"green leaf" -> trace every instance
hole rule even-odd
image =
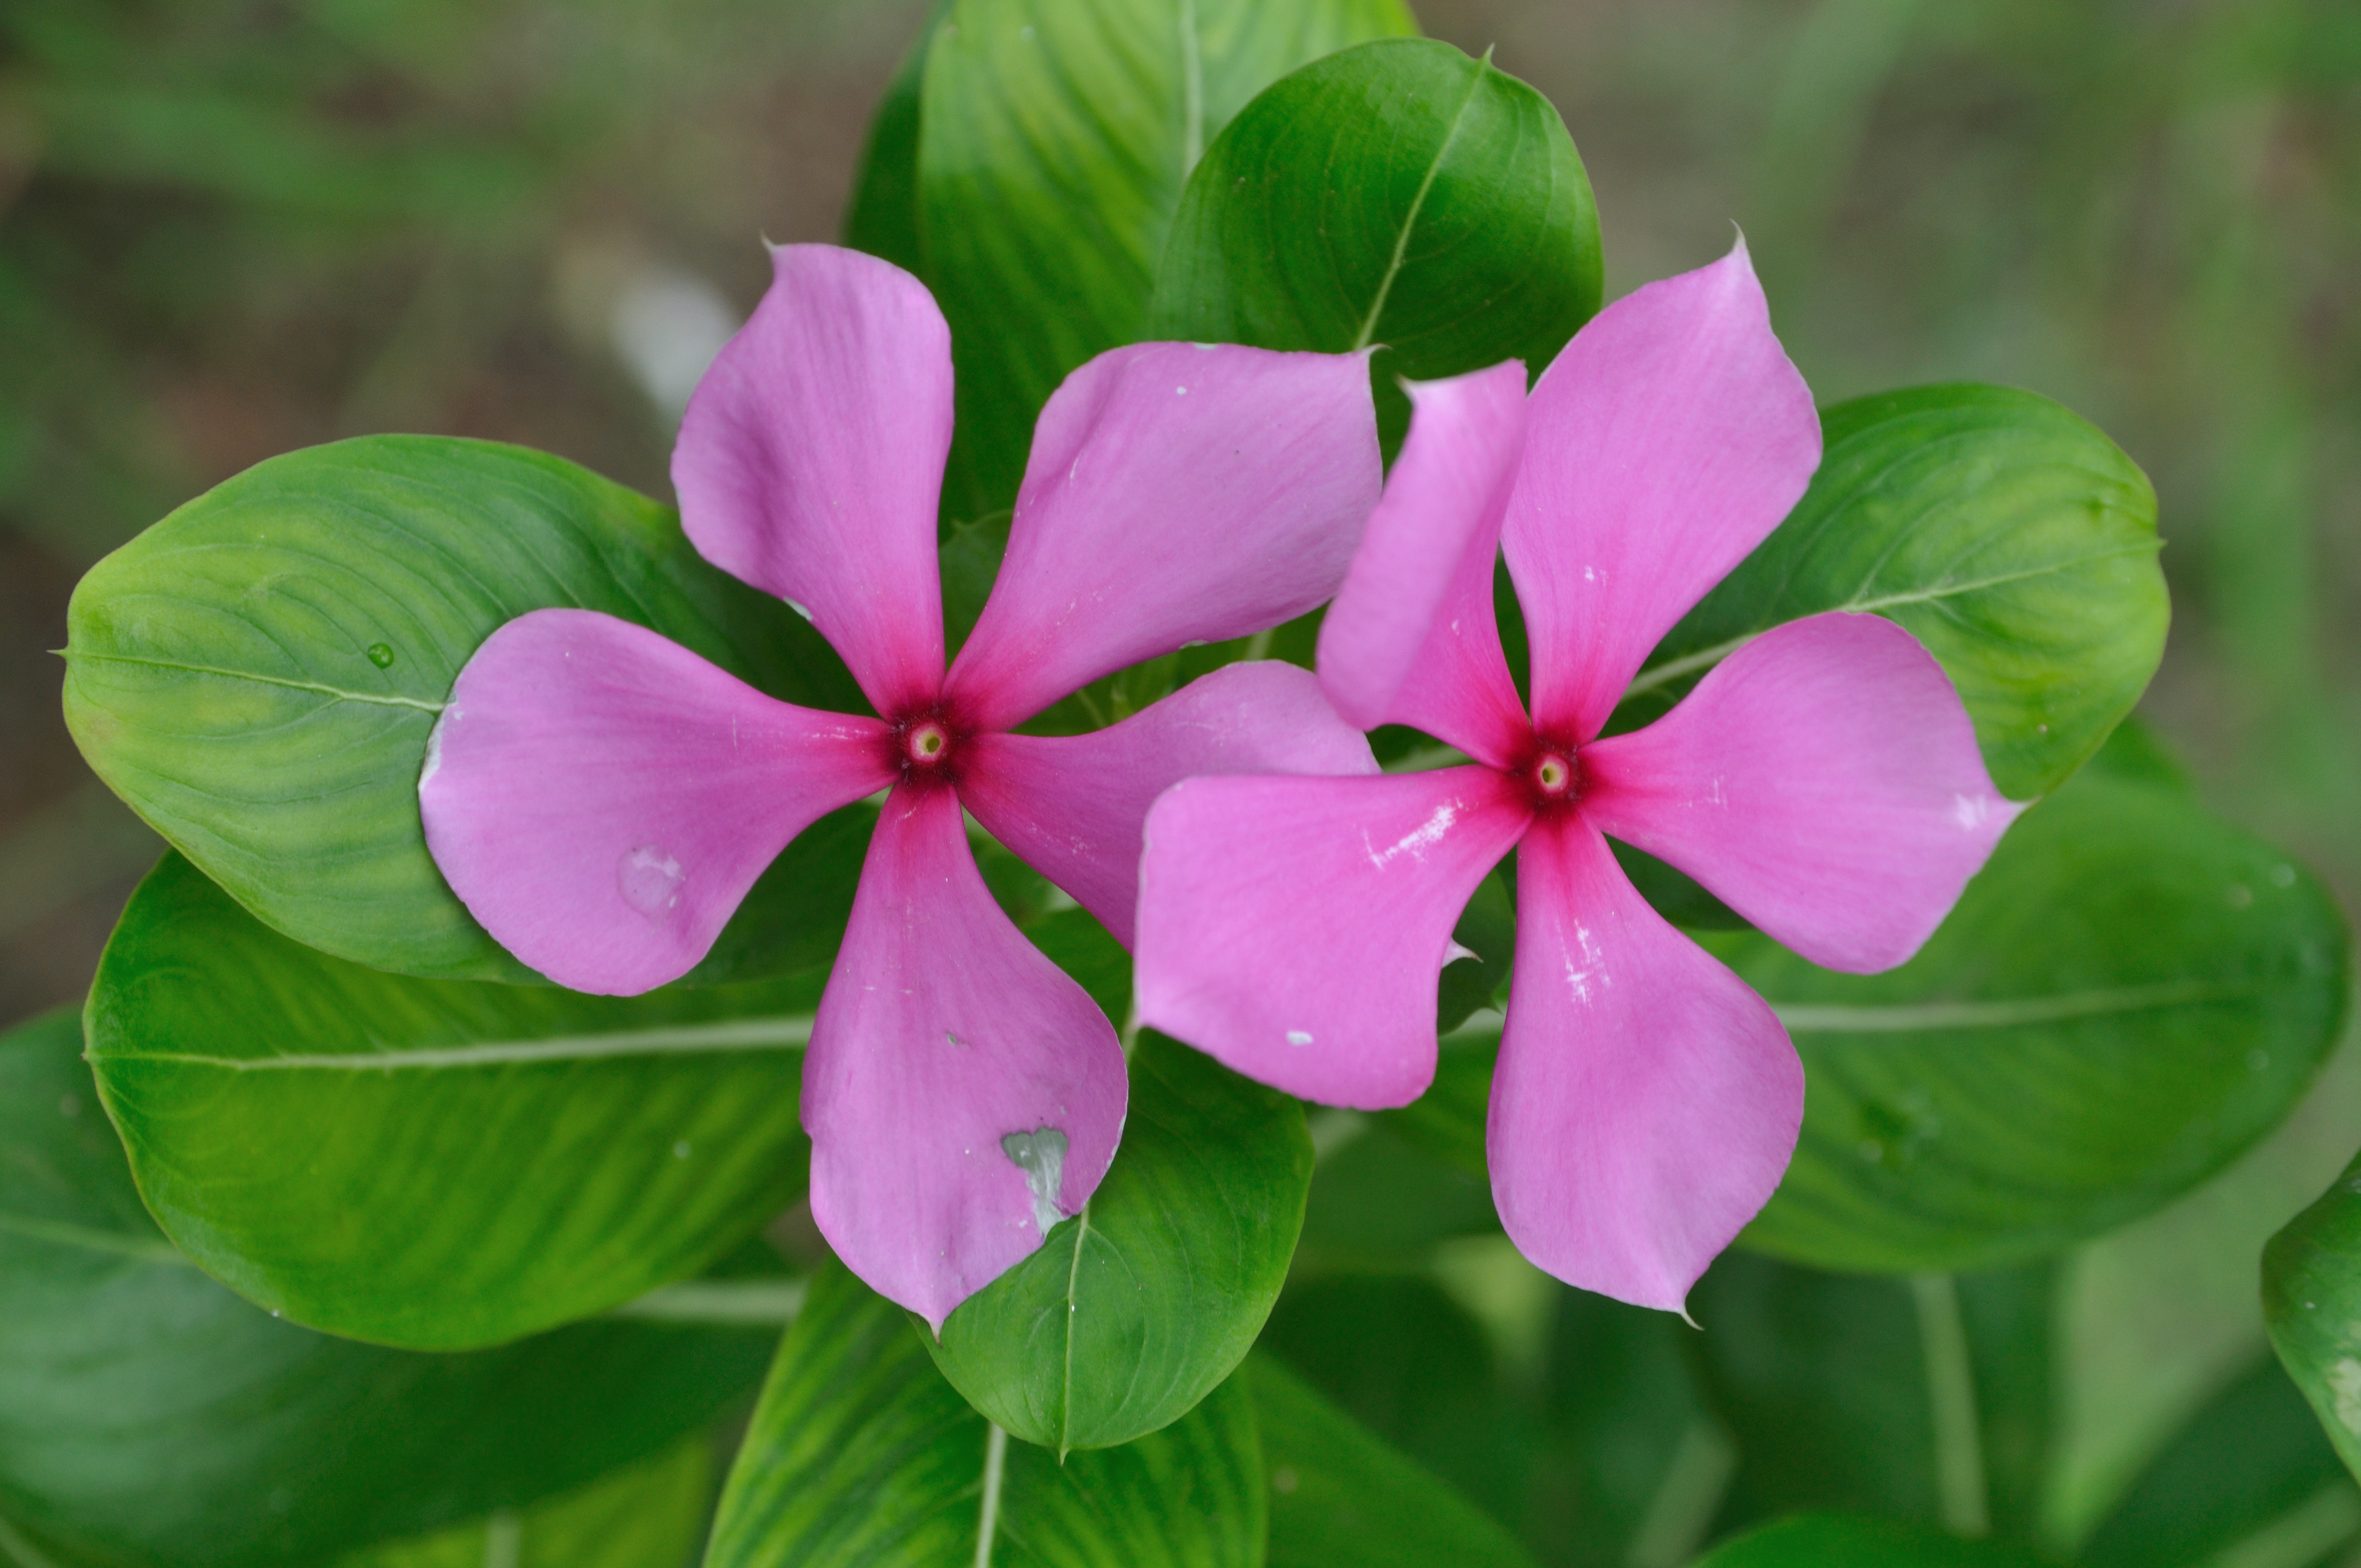
[[[1710,1403],[1737,1440],[1739,1460],[1724,1521],[1755,1520],[1809,1508],[1842,1509],[2026,1541],[2037,1531],[2053,1403],[2050,1344],[2052,1272],[2047,1266],[1971,1277],[1925,1276],[1910,1280],[1827,1274],[1733,1251],[1718,1260],[1693,1293],[1688,1309],[1705,1332],[1692,1340]]]
[[[1131,1058],[1130,1106],[1115,1162],[1081,1214],[1060,1223],[1032,1255],[958,1307],[931,1347],[938,1367],[979,1411],[1016,1436],[1058,1451],[1105,1448],[1156,1431],[1185,1413],[1228,1376],[1252,1345],[1288,1274],[1312,1175],[1312,1150],[1297,1102],[1233,1073],[1202,1054],[1148,1031]]]
[[[1702,673],[1763,630],[1827,610],[1874,611],[1905,627],[1938,659],[1966,704],[1991,773],[2004,794],[2024,800],[2054,791],[2095,751],[2144,690],[2159,662],[2170,609],[2158,554],[2156,496],[2145,475],[2099,430],[2050,400],[2010,389],[1964,384],[1907,389],[1839,404],[1822,412],[1825,457],[1804,499],[1773,533],[1664,639],[1609,728],[1631,729],[1660,713]]]
[[[2021,1550],[1979,1541],[1965,1541],[1921,1527],[1906,1526],[1887,1520],[1837,1515],[1809,1515],[1777,1522],[1727,1542],[1699,1561],[1694,1568],[2040,1568],[2039,1560]]]
[[[593,1313],[703,1268],[796,1199],[806,1179],[807,1148],[797,1120],[801,1054],[820,981],[816,974],[750,987],[660,991],[636,999],[595,998],[548,987],[404,979],[325,956],[269,931],[175,854],[136,894],[103,959],[87,1011],[91,1060],[147,1203],[176,1243],[244,1296],[301,1322],[380,1343],[443,1350],[491,1343]]]
[[[2264,1252],[2263,1293],[2267,1323],[2279,1359],[2309,1401],[2346,1466],[2361,1476],[2361,1158],[2357,1158],[2332,1188],[2272,1238]]]
[[[657,630],[775,696],[813,706],[861,710],[860,697],[818,634],[784,606],[702,563],[668,510],[568,463],[521,448],[445,438],[384,435],[307,449],[266,461],[188,503],[92,569],[69,607],[65,717],[91,766],[155,828],[268,925],[306,945],[380,969],[435,978],[533,979],[479,928],[445,883],[423,843],[415,790],[427,737],[458,671],[486,636],[520,613],[554,605],[598,609]],[[801,932],[795,900],[756,899],[741,922],[787,919],[786,930],[758,940],[725,932],[726,970],[744,971],[751,949],[777,948],[776,964],[793,968],[832,950],[858,863],[808,852],[794,881],[816,882],[817,931]]]
[[[951,326],[957,373],[957,438],[946,495],[952,514],[971,518],[1013,503],[1038,411],[1064,376],[1096,354],[1143,336],[1158,256],[1199,157],[1251,97],[1291,70],[1350,44],[1414,30],[1400,0],[1308,0],[1272,5],[1257,0],[1114,0],[1084,6],[1048,0],[961,0],[933,36],[923,76],[917,162],[926,274]]]
[[[2279,1123],[2301,1097],[2340,1033],[2349,986],[2347,938],[2331,894],[2278,850],[2212,817],[2178,792],[2094,770],[2016,823],[1942,927],[1913,961],[1880,976],[1848,976],[1816,969],[1761,936],[1708,937],[1708,945],[1777,1008],[1804,1057],[1808,1090],[1799,1148],[1776,1195],[1742,1237],[1743,1244],[1816,1266],[1895,1271],[1989,1267],[2048,1253],[2128,1221],[2204,1179]]]
[[[710,1445],[701,1438],[648,1463],[620,1471],[569,1494],[519,1510],[503,1510],[486,1519],[429,1538],[399,1542],[346,1557],[336,1568],[684,1568],[702,1542],[715,1477]]]
[[[1437,1478],[1355,1422],[1279,1363],[1258,1354],[1248,1366],[1270,1494],[1267,1568],[1327,1568],[1339,1563],[1362,1568],[1531,1568],[1533,1560],[1504,1529]]]
[[[873,116],[845,222],[844,243],[919,275],[924,269],[923,247],[919,230],[917,163],[920,117],[920,90],[929,48],[938,24],[950,8],[948,0],[932,0],[917,38],[895,71]]]
[[[1389,446],[1407,425],[1407,403],[1394,378],[1435,379],[1518,357],[1537,376],[1600,302],[1600,251],[1595,206],[1583,165],[1556,110],[1532,88],[1439,41],[1397,40],[1367,44],[1293,72],[1249,105],[1212,147],[1191,180],[1157,274],[1151,335],[1333,352],[1387,347],[1374,367]]]
[[[1261,1563],[1266,1496],[1252,1404],[1237,1383],[1227,1384],[1171,1426],[1126,1446],[1057,1456],[994,1428],[941,1379],[903,1313],[833,1264],[816,1279],[806,1308],[785,1336],[722,1498],[706,1568],[794,1563],[798,1568],[929,1568],[988,1562],[995,1568],[1248,1568]]]
[[[1312,1124],[1320,1157],[1306,1205],[1298,1267],[1330,1269],[1389,1269],[1424,1265],[1441,1242],[1465,1236],[1499,1234],[1500,1226],[1483,1170],[1433,1148],[1448,1141],[1401,1125],[1391,1113],[1369,1118],[1352,1112],[1323,1112]],[[1454,1102],[1464,1115],[1472,1098],[1474,1132],[1456,1140],[1463,1148],[1470,1136],[1480,1150],[1483,1095],[1488,1091],[1488,1058],[1481,1091],[1458,1079],[1463,1092]]]
[[[77,1019],[62,1011],[0,1036],[0,1542],[15,1529],[62,1559],[168,1568],[312,1567],[345,1551],[556,1495],[667,1445],[758,1381],[770,1337],[762,1332],[614,1321],[580,1324],[492,1351],[431,1356],[331,1338],[270,1317],[207,1277],[169,1244],[142,1208],[116,1138],[99,1112]]]
[[[2267,1355],[2214,1398],[2147,1468],[2122,1502],[2076,1555],[2083,1568],[2176,1568],[2218,1563],[2312,1563],[2361,1530],[2361,1498],[2303,1398],[2275,1362]],[[2257,1549],[2274,1539],[2281,1544],[2277,1556]]]

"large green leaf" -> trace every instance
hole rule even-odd
[[[666,1444],[760,1379],[767,1334],[613,1321],[577,1325],[496,1350],[433,1356],[335,1339],[272,1318],[205,1276],[169,1244],[142,1208],[115,1135],[99,1112],[76,1018],[61,1012],[0,1036],[0,1540],[14,1527],[62,1558],[164,1568],[317,1564],[356,1546],[429,1530],[566,1490]]]
[[[1270,1492],[1267,1568],[1529,1568],[1533,1560],[1504,1529],[1431,1474],[1361,1427],[1277,1361],[1259,1355],[1248,1366]]]
[[[484,1519],[426,1538],[393,1543],[342,1559],[335,1568],[686,1568],[702,1541],[715,1476],[709,1443],[698,1439],[653,1461],[626,1468],[575,1491],[521,1510],[501,1510]]]
[[[526,610],[559,605],[598,609],[653,628],[781,698],[859,711],[860,696],[826,645],[792,610],[703,564],[667,510],[564,461],[511,446],[452,439],[386,435],[308,449],[267,461],[192,501],[97,565],[78,587],[70,608],[64,709],[75,740],[98,774],[168,839],[269,925],[308,945],[374,967],[430,977],[532,979],[470,919],[432,863],[420,826],[415,787],[427,738],[459,669],[489,633]],[[860,857],[835,839],[815,839],[785,886],[774,881],[740,916],[741,924],[785,924],[758,941],[725,932],[723,978],[762,959],[775,972],[827,958],[840,934]],[[799,887],[818,904],[807,920],[795,894]]]
[[[1098,353],[1144,336],[1154,269],[1185,185],[1205,149],[1249,99],[1290,71],[1345,46],[1414,30],[1401,0],[1108,0],[1084,6],[1058,0],[960,0],[933,36],[923,76],[917,161],[926,275],[951,326],[957,371],[958,435],[948,488],[954,514],[972,518],[1013,503],[1038,411],[1064,375]]]
[[[1252,1404],[1236,1382],[1225,1385],[1180,1420],[1127,1446],[1057,1456],[988,1424],[939,1376],[903,1313],[834,1265],[817,1277],[804,1310],[786,1334],[723,1496],[707,1568],[933,1568],[986,1562],[997,1568],[1252,1568],[1262,1561],[1266,1496]]]
[[[807,1148],[796,1120],[802,1052],[819,976],[612,1000],[541,987],[401,978],[326,956],[272,933],[175,854],[138,889],[105,953],[87,1009],[90,1058],[147,1202],[173,1240],[238,1292],[296,1321],[365,1339],[431,1349],[484,1345],[581,1317],[702,1268],[796,1199],[806,1179]]]
[[[1723,1544],[1697,1563],[1694,1568],[2040,1568],[2040,1560],[2019,1549],[1960,1539],[1932,1530],[1869,1518],[1824,1514],[1803,1516],[1775,1523]]]
[[[1390,440],[1407,425],[1407,406],[1394,378],[1433,379],[1520,357],[1536,376],[1599,304],[1600,255],[1595,208],[1584,167],[1554,107],[1529,86],[1444,43],[1399,39],[1365,45],[1292,73],[1248,106],[1213,146],[1191,179],[1158,271],[1150,331],[1154,336],[1334,352],[1385,346],[1376,365],[1382,423]]]
[[[2264,1254],[2263,1299],[2270,1334],[2281,1362],[2307,1398],[2346,1465],[2361,1476],[2361,1158],[2357,1158],[2334,1186],[2270,1240]]]
[[[2212,1174],[2276,1125],[2299,1100],[2338,1036],[2349,986],[2347,938],[2331,894],[2278,850],[2215,819],[2178,791],[2094,769],[2017,822],[1943,926],[1913,961],[1880,976],[1847,976],[1818,970],[1755,934],[1708,936],[1707,942],[1776,1007],[1805,1058],[1808,1094],[1799,1147],[1779,1190],[1742,1238],[1747,1245],[1821,1267],[1898,1270],[1984,1268],[2056,1250],[2146,1212]]]
[[[1081,1213],[1058,1223],[1034,1254],[952,1311],[932,1350],[939,1368],[978,1410],[1016,1436],[1062,1453],[1124,1443],[1178,1419],[1227,1377],[1251,1347],[1284,1282],[1302,1221],[1313,1156],[1300,1104],[1159,1035],[1145,1033],[1130,1061],[1131,1094],[1122,1144],[1108,1173]]]
[[[1944,385],[1897,391],[1836,405],[1822,413],[1825,457],[1805,497],[1776,532],[1664,639],[1616,720],[1624,729],[1653,717],[1712,665],[1765,629],[1829,609],[1874,611],[1905,627],[1938,657],[1968,707],[1987,763],[2003,792],[2020,800],[2052,792],[2097,749],[2142,693],[2160,658],[2170,608],[2158,564],[2155,492],[2138,467],[2100,431],[2059,405],[2029,393],[1989,386]]]

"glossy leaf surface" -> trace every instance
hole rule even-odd
[[[960,0],[933,36],[923,76],[917,162],[925,273],[951,324],[957,375],[957,432],[948,498],[954,515],[972,518],[1013,503],[1038,411],[1065,374],[1103,350],[1146,337],[1150,285],[1184,186],[1207,148],[1247,101],[1290,71],[1348,45],[1414,30],[1400,0],[1312,0],[1277,6],[1258,0],[1117,0],[1084,6],[1048,0]]]
[[[1436,379],[1518,357],[1537,376],[1600,302],[1600,253],[1596,213],[1586,172],[1556,109],[1526,84],[1442,42],[1398,39],[1351,49],[1292,74],[1252,104],[1212,147],[1191,181],[1158,273],[1151,335],[1339,353],[1382,345],[1374,365],[1381,425],[1390,445],[1407,425],[1407,406],[1396,378]]]
[[[922,1568],[989,1562],[996,1568],[1248,1568],[1260,1562],[1267,1518],[1253,1406],[1239,1383],[1226,1384],[1180,1420],[1128,1446],[1058,1456],[994,1430],[940,1377],[905,1314],[833,1264],[816,1279],[805,1309],[785,1336],[722,1498],[707,1567]]]
[[[2010,389],[1964,384],[1912,389],[1836,405],[1822,413],[1825,457],[1805,497],[1777,530],[1665,637],[1637,680],[1614,727],[1635,728],[1733,649],[1770,627],[1826,610],[1873,610],[1905,626],[1938,659],[1966,704],[1989,770],[2004,794],[2023,800],[2052,792],[2096,750],[2144,690],[2160,658],[2170,609],[2158,554],[2156,497],[2145,475],[2099,430],[2050,400]]]
[[[1248,1367],[1270,1489],[1270,1519],[1267,1568],[1321,1568],[1345,1563],[1359,1568],[1421,1568],[1447,1563],[1455,1568],[1530,1568],[1533,1559],[1508,1531],[1445,1484],[1361,1426],[1283,1365],[1258,1355]]]
[[[1148,1032],[1130,1058],[1131,1101],[1116,1160],[1082,1213],[1055,1225],[1038,1251],[953,1310],[933,1352],[939,1369],[978,1409],[1018,1437],[1058,1452],[1108,1447],[1155,1431],[1186,1412],[1232,1373],[1252,1345],[1284,1282],[1301,1224],[1313,1154],[1297,1102],[1229,1071],[1199,1052]]]
[[[1709,945],[1777,1008],[1805,1058],[1808,1098],[1797,1152],[1784,1182],[1741,1243],[1820,1267],[1900,1271],[1988,1267],[2040,1255],[2128,1221],[2209,1176],[2277,1124],[2304,1091],[2340,1032],[2349,982],[2347,938],[2331,894],[2279,851],[2213,818],[2179,791],[2095,769],[2018,821],[1939,931],[1910,963],[1878,976],[1844,976],[1816,969],[1757,935],[1709,938]]]
[[[100,1112],[75,1016],[60,1012],[0,1036],[0,1519],[64,1558],[168,1568],[318,1564],[353,1548],[533,1501],[641,1458],[705,1420],[759,1379],[770,1337],[759,1331],[697,1329],[612,1321],[577,1325],[492,1351],[432,1356],[334,1339],[273,1318],[208,1277],[169,1244],[142,1208],[114,1133]]]
[[[537,987],[395,977],[314,952],[269,930],[178,856],[169,856],[135,895],[104,958],[88,1010],[91,1060],[147,1202],[176,1242],[241,1294],[301,1322],[383,1343],[446,1350],[496,1343],[597,1311],[699,1270],[796,1199],[807,1175],[807,1146],[796,1120],[802,1052],[821,977],[610,999]]]
[[[2336,1183],[2270,1240],[2264,1255],[2264,1304],[2271,1338],[2283,1365],[2308,1399],[2347,1467],[2361,1477],[2361,1158]]]
[[[654,629],[774,696],[813,706],[861,711],[859,694],[818,636],[789,609],[702,563],[668,510],[563,460],[515,447],[444,438],[382,435],[302,450],[260,464],[186,505],[95,566],[78,587],[70,609],[64,710],[77,742],[95,771],[160,833],[266,923],[313,948],[383,969],[431,977],[532,979],[478,927],[445,885],[424,845],[415,795],[428,735],[459,669],[489,633],[525,610],[556,605],[598,609]],[[858,855],[811,863],[797,880],[841,880],[847,907]],[[771,938],[781,965],[812,961],[813,943]],[[757,904],[795,928],[797,905],[774,900]],[[831,951],[842,919],[816,937],[820,959]]]

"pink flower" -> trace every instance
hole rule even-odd
[[[458,676],[419,783],[426,839],[447,881],[490,933],[528,965],[577,990],[630,994],[677,979],[699,961],[761,871],[825,813],[889,788],[806,1058],[801,1116],[814,1144],[810,1196],[818,1226],[856,1273],[932,1323],[1035,1248],[1058,1217],[1079,1211],[1112,1159],[1126,1108],[1125,1064],[1114,1028],[1081,988],[1022,938],[988,894],[967,844],[966,812],[1129,942],[1143,817],[1159,792],[1182,776],[1238,771],[1374,772],[1364,738],[1336,719],[1309,673],[1274,663],[1230,665],[1104,732],[1053,740],[1010,731],[1087,681],[1190,642],[1243,636],[1306,611],[1334,592],[1380,490],[1380,465],[1364,357],[1148,343],[1104,353],[1070,376],[1041,413],[1001,574],[974,632],[946,671],[936,547],[937,497],[952,428],[952,371],[947,326],[922,284],[883,261],[826,246],[777,249],[774,287],[698,387],[673,460],[686,532],[708,560],[798,607],[841,655],[880,718],[818,712],[772,700],[658,634],[599,613],[550,609],[518,618],[489,637]]]
[[[1565,1281],[1637,1303],[1678,1310],[1696,1277],[1768,1199],[1791,1157],[1803,1109],[1801,1065],[1771,1007],[1648,906],[1615,865],[1605,834],[1676,864],[1776,939],[1822,966],[1867,972],[1903,962],[1935,928],[2019,808],[1996,793],[1949,678],[1912,636],[1881,618],[1836,612],[1783,625],[1730,653],[1660,723],[1608,739],[1598,733],[1635,672],[1677,619],[1773,530],[1804,491],[1821,453],[1810,395],[1773,334],[1743,246],[1718,264],[1644,288],[1590,322],[1526,397],[1519,364],[1414,388],[1412,432],[1321,636],[1318,674],[1337,710],[1356,725],[1411,724],[1458,747],[1475,764],[1396,777],[1193,779],[1169,790],[1149,814],[1137,959],[1141,1018],[1256,1078],[1312,1100],[1369,1109],[1408,1103],[1433,1080],[1436,983],[1457,914],[1491,866],[1517,848],[1520,935],[1487,1132],[1494,1198],[1508,1232],[1526,1256]],[[1528,720],[1501,652],[1492,606],[1495,551],[1503,545],[1532,636],[1533,713]]]

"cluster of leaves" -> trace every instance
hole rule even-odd
[[[2004,790],[2040,797],[1919,958],[1875,978],[1819,971],[1749,930],[1670,868],[1633,861],[1651,896],[1775,1004],[1804,1054],[1811,1090],[1801,1147],[1782,1190],[1693,1303],[1706,1335],[1520,1275],[1483,1192],[1481,1128],[1514,920],[1497,881],[1469,910],[1439,1022],[1454,1032],[1433,1091],[1381,1118],[1320,1117],[1153,1034],[1138,1041],[1123,1149],[1090,1206],[930,1336],[825,1259],[798,1271],[758,1238],[801,1190],[800,1054],[868,827],[855,806],[796,843],[686,982],[625,1001],[541,985],[468,919],[425,854],[414,795],[432,721],[481,639],[527,609],[588,606],[653,627],[781,698],[857,707],[846,672],[797,617],[704,565],[667,510],[554,457],[476,442],[371,437],[276,458],[187,505],[91,573],[73,602],[65,706],[84,755],[174,848],[126,908],[85,1007],[0,1041],[0,1551],[29,1563],[677,1563],[706,1538],[711,1418],[753,1389],[777,1324],[789,1319],[720,1494],[708,1563],[1676,1563],[1714,1533],[1821,1508],[1719,1548],[1716,1564],[2009,1563],[2015,1551],[2172,1567],[2275,1530],[2317,1557],[2361,1529],[2361,1502],[2288,1382],[2267,1367],[2184,1431],[2095,1527],[2061,1532],[2043,1513],[2051,1257],[2195,1186],[2282,1120],[2336,1040],[2350,984],[2347,938],[2326,892],[2297,865],[2207,814],[2125,718],[2156,667],[2167,618],[2149,487],[2098,430],[2030,393],[1938,385],[1828,408],[1825,465],[1788,521],[1655,652],[1617,723],[1639,724],[1755,633],[1832,608],[1894,618],[1943,662]],[[926,278],[952,323],[961,400],[943,558],[953,623],[988,585],[1033,415],[1062,374],[1104,347],[1152,336],[1364,349],[1389,438],[1407,413],[1394,381],[1551,357],[1598,305],[1599,236],[1586,174],[1556,111],[1526,85],[1412,29],[1390,0],[958,1],[931,25],[877,116],[850,236]],[[2348,1181],[2274,1251],[2274,1309],[2289,1365],[2348,1451],[2361,1424],[2361,1191]],[[989,843],[985,874],[1026,931],[1121,1019],[1130,981],[1120,948]],[[1248,646],[1159,660],[1082,694],[1047,723],[1102,723]],[[1306,623],[1263,648],[1307,658]]]

